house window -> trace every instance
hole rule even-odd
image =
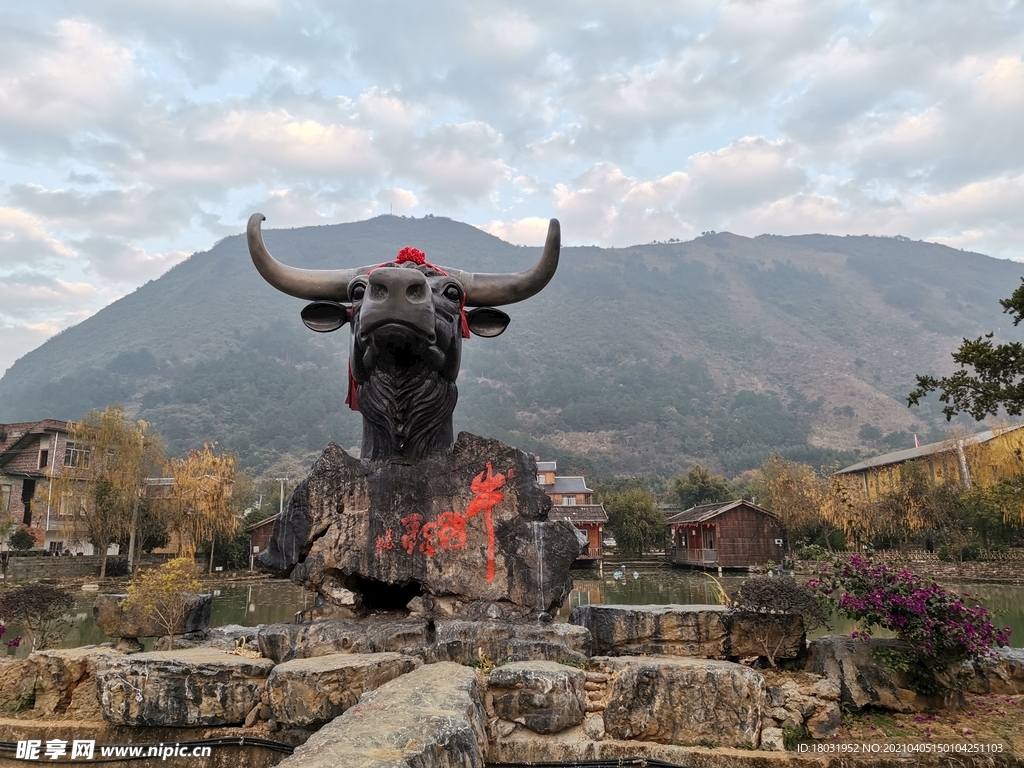
[[[541,474],[537,474],[537,483],[540,485],[544,485],[546,484],[546,480],[545,475]]]
[[[565,506],[576,506],[577,499],[575,495],[568,496],[563,494],[562,499],[562,504]]]
[[[9,511],[10,507],[10,501],[12,493],[12,484],[2,484],[0,487],[0,513]]]
[[[65,448],[64,465],[83,469],[89,467],[90,453],[89,449],[83,447],[76,443],[68,441]]]
[[[48,467],[49,451],[47,450],[41,450],[39,454],[39,463],[38,468],[41,469]]]
[[[704,538],[705,548],[711,550],[715,549],[714,533],[713,529],[706,529],[704,532]]]

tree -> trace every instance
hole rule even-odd
[[[35,539],[26,528],[21,528],[16,531],[8,538],[8,542],[12,549],[19,551],[26,551],[32,549],[36,544]]]
[[[68,592],[52,585],[36,583],[18,587],[0,596],[0,615],[5,621],[20,625],[26,633],[31,644],[31,650],[43,650],[60,643],[73,623],[72,611],[75,605],[74,597]]]
[[[823,540],[831,549],[830,533],[838,527],[834,524],[836,501],[830,498],[834,491],[829,481],[821,476],[808,464],[787,461],[774,454],[758,468],[758,476],[752,485],[760,504],[781,515],[790,542]]]
[[[993,343],[993,332],[972,340],[964,338],[958,350],[952,353],[952,360],[961,368],[949,377],[917,376],[917,388],[908,395],[908,406],[919,405],[921,398],[934,391],[940,391],[939,400],[946,405],[942,409],[948,420],[961,413],[967,413],[977,420],[996,415],[1001,405],[1011,416],[1020,416],[1024,410],[1024,344],[1013,342],[998,344]],[[1000,300],[1004,313],[1010,314],[1016,327],[1024,318],[1024,277],[1021,284],[1008,299]]]
[[[100,578],[106,577],[107,549],[126,534],[130,528],[133,514],[137,509],[143,479],[159,465],[159,442],[147,436],[148,426],[144,421],[132,422],[126,418],[122,405],[110,405],[102,412],[93,409],[77,423],[69,424],[67,458],[60,473],[52,478],[50,492],[62,514],[70,514],[72,535],[78,541],[89,541],[102,555]]]
[[[672,495],[681,506],[687,509],[694,506],[731,500],[732,496],[728,483],[724,477],[711,474],[709,469],[698,464],[690,468],[686,476],[678,476],[673,480]]]
[[[193,450],[185,457],[171,459],[169,470],[174,482],[168,506],[168,530],[177,537],[179,556],[193,558],[200,543],[214,540],[218,536],[230,536],[237,526],[237,518],[231,501],[236,459],[230,454],[215,454],[211,445],[207,444],[200,450]]]
[[[133,579],[128,588],[128,597],[122,602],[122,609],[126,611],[137,609],[146,614],[153,616],[169,637],[169,650],[173,650],[175,634],[187,615],[192,597],[201,591],[202,585],[198,578],[198,571],[191,557],[180,557],[168,561],[160,567],[140,572]]]
[[[667,530],[666,519],[663,513],[658,509],[656,499],[649,491],[635,488],[609,497],[605,504],[609,519],[608,525],[614,534],[618,545],[623,550],[641,555],[655,544],[664,542]]]

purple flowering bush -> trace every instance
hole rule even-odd
[[[841,615],[856,621],[867,631],[853,632],[853,636],[868,641],[875,626],[889,630],[910,647],[905,651],[886,649],[883,660],[894,670],[907,673],[911,683],[920,693],[935,693],[949,686],[939,681],[947,679],[951,666],[990,654],[993,647],[1008,644],[1010,628],[997,629],[984,606],[964,603],[969,596],[950,592],[931,580],[909,571],[889,564],[873,563],[866,558],[854,555],[846,562],[836,559],[828,571],[806,583]]]

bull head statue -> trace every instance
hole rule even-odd
[[[313,302],[300,313],[306,326],[317,332],[333,332],[349,322],[352,329],[348,404],[363,416],[362,455],[365,459],[415,461],[454,442],[452,415],[458,398],[456,379],[460,368],[462,339],[472,333],[489,338],[502,334],[511,319],[495,307],[525,300],[544,288],[556,272],[560,248],[559,222],[552,218],[540,262],[527,271],[509,274],[472,273],[430,264],[419,250],[404,247],[394,262],[347,269],[313,270],[290,267],[275,260],[265,246],[261,231],[262,213],[251,215],[247,228],[248,247],[255,266],[267,282],[284,293]]]

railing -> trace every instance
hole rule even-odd
[[[674,560],[682,563],[696,565],[704,565],[717,563],[719,559],[717,551],[713,550],[704,549],[693,551],[685,550],[677,551]]]

